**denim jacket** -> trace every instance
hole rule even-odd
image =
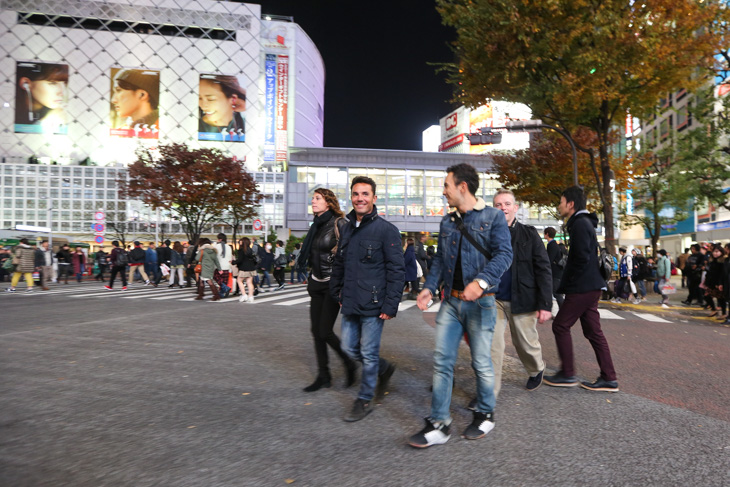
[[[495,292],[502,275],[511,265],[513,257],[510,232],[503,213],[495,208],[487,207],[483,199],[477,197],[477,203],[473,209],[462,216],[467,230],[473,238],[492,254],[492,259],[488,261],[485,256],[465,239],[457,227],[454,217],[458,210],[445,216],[440,223],[438,250],[433,259],[431,268],[424,286],[435,296],[439,283],[444,282],[446,295],[450,294],[453,285],[454,269],[461,242],[461,257],[462,275],[465,286],[476,279],[484,279],[488,285],[486,292]]]

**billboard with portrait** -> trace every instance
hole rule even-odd
[[[68,119],[66,109],[69,72],[68,65],[62,64],[31,62],[21,62],[16,62],[15,104],[16,102],[14,133],[33,133],[68,134]]]
[[[159,71],[143,69],[111,68],[110,120],[111,124],[110,135],[118,137],[129,137],[151,139],[159,139],[159,109],[160,77]]]
[[[198,140],[214,141],[245,142],[245,118],[244,114],[246,107],[246,90],[242,88],[237,76],[216,74],[201,74],[199,82],[199,117]]]

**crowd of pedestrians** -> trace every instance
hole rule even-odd
[[[304,240],[288,255],[282,241],[259,245],[255,238],[241,237],[235,250],[221,233],[214,242],[204,237],[189,243],[164,241],[158,246],[135,241],[129,250],[113,240],[110,254],[101,249],[90,259],[82,249],[64,245],[55,255],[44,240],[36,249],[25,239],[5,258],[12,275],[10,293],[24,276],[29,293],[34,289],[33,272],[39,272],[42,289],[47,289],[55,263],[58,281],[67,284],[70,273],[80,281],[92,262],[94,278],[102,280],[110,269],[107,289],[112,290],[118,276],[124,290],[139,277],[143,285],[157,287],[163,277],[168,277],[169,287],[196,287],[198,300],[203,300],[207,288],[213,296],[210,302],[219,302],[228,295],[240,296],[239,301],[252,304],[261,287],[272,287],[271,273],[276,281],[275,291],[285,288],[285,267],[291,266],[290,282],[306,283],[310,301],[310,321],[317,372],[313,382],[302,389],[309,394],[333,386],[327,348],[331,348],[343,363],[345,388],[355,384],[360,366],[360,388],[343,417],[348,423],[362,420],[373,411],[372,402],[378,390],[385,391],[397,365],[379,354],[384,325],[396,316],[402,299],[414,299],[422,311],[441,300],[436,320],[431,406],[423,428],[408,439],[408,444],[419,449],[448,442],[452,431],[451,400],[456,360],[462,338],[468,344],[477,387],[470,406],[474,419],[460,434],[471,441],[484,437],[494,428],[507,329],[527,375],[524,389],[532,392],[544,384],[563,388],[578,387],[591,391],[618,392],[618,380],[609,344],[602,330],[598,305],[601,295],[612,290],[615,302],[641,303],[647,296],[646,282],[653,282],[662,307],[667,307],[671,276],[679,269],[689,294],[683,304],[704,306],[712,317],[728,322],[730,294],[730,245],[694,245],[673,262],[664,248],[654,256],[645,257],[639,249],[620,248],[615,264],[616,279],[608,279],[600,272],[596,214],[586,210],[586,195],[579,186],[566,188],[556,209],[564,221],[570,247],[557,241],[555,228],[544,229],[545,244],[535,228],[517,220],[519,206],[511,190],[497,190],[491,206],[477,196],[479,177],[472,165],[461,164],[447,168],[443,193],[451,209],[440,222],[438,246],[428,245],[425,233],[403,242],[400,231],[377,211],[377,184],[370,177],[356,176],[350,186],[352,211],[345,216],[333,191],[318,187],[312,198],[313,222]],[[578,321],[595,354],[599,375],[594,381],[581,381],[576,375],[571,329]],[[556,372],[547,376],[537,328],[551,319],[560,365]],[[334,331],[337,315],[341,314],[341,340]],[[553,299],[559,308],[553,317]]]

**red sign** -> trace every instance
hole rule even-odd
[[[452,129],[457,127],[458,123],[458,115],[456,112],[450,116],[446,118],[445,123],[445,130],[448,131]]]
[[[257,219],[253,221],[253,230],[256,231],[260,231],[262,228],[262,224],[261,220]]]
[[[459,134],[457,136],[447,140],[439,146],[439,152],[442,152],[457,145],[461,144],[464,140],[464,134]]]

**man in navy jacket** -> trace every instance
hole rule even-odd
[[[607,285],[598,271],[598,246],[596,238],[597,216],[586,211],[586,196],[581,188],[574,186],[563,191],[558,209],[560,216],[567,219],[566,227],[570,240],[568,260],[557,292],[565,294],[565,301],[554,319],[552,329],[555,336],[558,352],[561,362],[561,370],[553,376],[544,376],[544,383],[557,387],[571,387],[579,385],[587,390],[618,392],[618,385],[608,343],[602,331],[597,307],[601,291]],[[594,382],[579,382],[575,373],[571,328],[579,318],[584,335],[589,341],[594,350],[600,369],[600,377]]]
[[[376,382],[380,378],[380,387],[384,390],[396,367],[378,355],[384,321],[395,317],[401,300],[405,277],[405,268],[400,233],[396,227],[379,216],[376,207],[376,184],[370,177],[358,176],[353,179],[351,186],[351,198],[353,209],[347,216],[348,222],[342,229],[330,279],[330,293],[340,302],[342,315],[342,346],[346,353],[353,359],[362,363],[362,376],[360,390],[351,410],[344,419],[349,422],[358,421],[371,412]]]

